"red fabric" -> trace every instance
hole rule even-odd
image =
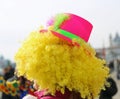
[[[32,90],[33,89],[30,90],[29,88],[28,92],[29,94],[35,96],[35,92],[34,94],[35,91],[34,89]]]
[[[39,99],[68,99],[68,98],[70,95],[70,91],[66,90],[65,94],[59,93],[61,92],[56,92],[55,96],[49,95],[45,95],[43,94],[47,91],[39,91],[35,92],[36,97]]]

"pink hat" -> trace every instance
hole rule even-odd
[[[84,19],[76,15],[68,13],[64,13],[66,14],[59,14],[55,17],[49,21],[48,25],[51,26],[52,24],[54,29],[52,31],[53,34],[58,37],[66,40],[70,42],[74,39],[81,38],[87,42],[90,36],[92,28],[93,27],[91,23]]]

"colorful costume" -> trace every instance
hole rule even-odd
[[[0,77],[0,91],[8,95],[14,96],[18,95],[16,96],[20,96],[20,99],[22,99],[22,97],[28,94],[34,95],[32,94],[36,91],[35,90],[32,86],[32,83],[28,81],[24,84],[24,86],[20,84],[20,82],[16,80],[12,81],[13,82],[6,81],[2,78],[4,77]]]
[[[79,92],[81,97],[84,98],[88,98],[90,99],[97,96],[100,92],[101,89],[103,89],[106,82],[106,79],[108,76],[109,71],[107,67],[103,66],[105,65],[105,61],[97,58],[95,50],[88,44],[87,43],[88,40],[92,29],[92,25],[89,22],[82,18],[72,14],[66,13],[64,14],[59,14],[48,22],[48,28],[46,29],[40,29],[42,30],[32,32],[28,37],[23,43],[21,47],[15,56],[16,63],[17,65],[17,69],[20,75],[26,75],[27,78],[31,80],[35,80],[39,86],[40,91],[41,90],[48,90],[46,91],[52,95],[50,96],[56,96],[57,91],[63,93],[61,94],[66,94],[66,88],[68,91],[68,93],[73,91],[78,92]],[[39,97],[39,99],[42,99],[42,98]],[[49,98],[49,99],[53,99],[54,98]],[[65,98],[61,98],[59,99],[64,99]],[[59,98],[59,94],[58,97]]]
[[[19,82],[18,81],[14,81],[10,82],[4,80],[3,77],[0,77],[0,91],[6,94],[10,94],[10,95],[14,96],[19,94]]]

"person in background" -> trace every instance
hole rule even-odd
[[[32,82],[28,80],[23,76],[21,76],[17,79],[20,81],[20,89],[19,87],[20,91],[20,99],[23,99],[23,97],[29,94],[33,95],[34,97],[34,93],[35,89],[33,87],[33,82]]]
[[[6,81],[14,76],[14,68],[11,67],[13,66],[9,66],[3,69],[3,76]]]
[[[105,87],[106,90],[102,90],[100,94],[100,98],[98,99],[112,99],[112,98],[117,92],[118,90],[115,82],[111,77],[106,80],[110,83],[110,86],[109,87]]]
[[[117,79],[120,80],[120,60],[118,58],[117,63]]]
[[[112,61],[109,63],[110,73],[111,73],[115,70],[114,63],[114,61]]]
[[[116,83],[112,77],[109,77],[107,80],[107,82],[111,85],[109,87],[107,86],[106,85],[105,90],[103,90],[101,91],[99,99],[112,99],[112,98],[117,92],[118,91]],[[114,61],[111,61],[108,66],[110,70],[110,72],[111,74],[114,70]],[[98,57],[102,59],[99,54],[100,53],[96,53],[96,57]]]
[[[13,66],[10,65],[8,66],[6,66],[3,70],[3,77],[5,81],[12,81],[16,79],[15,75],[14,74],[15,69],[11,67]],[[14,96],[5,94],[6,93],[2,93],[2,99],[20,99],[18,95]]]
[[[112,77],[109,77],[107,80],[107,82],[111,85],[109,86],[110,87],[106,86],[104,91],[103,89],[100,94],[100,98],[98,99],[112,99],[112,98],[117,92],[118,91],[116,83]],[[110,73],[113,73],[111,71],[114,67],[114,66],[113,62],[111,62],[108,67],[110,68]]]

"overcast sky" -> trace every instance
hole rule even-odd
[[[104,46],[103,45],[103,44],[107,47],[109,44],[109,35],[110,33],[114,36],[117,31],[120,32],[120,0],[0,0],[0,54],[2,54],[7,58],[9,58],[13,60],[14,55],[20,45],[20,41],[21,41],[28,35],[30,31],[37,29],[40,25],[44,25],[49,18],[57,13],[66,12],[73,13],[78,15],[88,20],[92,23],[94,27],[90,38],[89,41],[92,46],[96,48]]]

